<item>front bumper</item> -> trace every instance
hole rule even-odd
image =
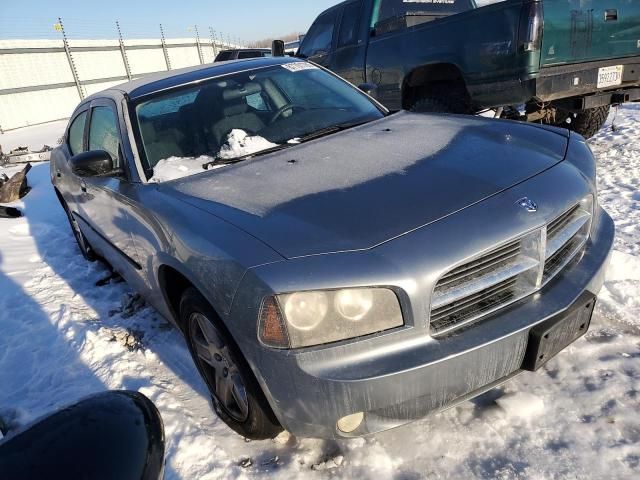
[[[604,210],[599,209],[591,238],[580,261],[559,275],[540,292],[504,309],[473,327],[451,336],[436,340],[430,337],[418,337],[397,347],[386,342],[383,336],[327,349],[296,352],[271,351],[255,368],[258,378],[281,424],[293,434],[304,437],[341,438],[366,435],[400,426],[478,395],[506,381],[521,372],[531,329],[568,309],[585,294],[597,295],[602,287],[615,232],[613,221]],[[348,434],[341,433],[336,424],[341,417],[364,411],[364,420],[358,429]]]

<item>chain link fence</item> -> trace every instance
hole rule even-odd
[[[0,40],[0,132],[61,119],[68,118],[79,101],[94,93],[121,83],[152,73],[211,63],[221,49],[242,47],[245,42],[207,26],[195,25],[185,27],[168,24],[157,25],[154,33],[148,24],[132,22],[116,22],[112,24],[77,20],[67,23],[61,18],[48,24],[48,31],[45,36],[39,23],[35,28],[31,22],[19,30],[22,38]],[[0,20],[0,28],[7,19]]]

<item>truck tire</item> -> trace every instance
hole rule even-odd
[[[602,127],[605,123],[610,112],[610,106],[603,106],[582,111],[569,117],[572,121],[569,123],[564,123],[557,126],[562,126],[580,134],[587,139],[593,137]]]
[[[427,95],[417,99],[410,108],[410,111],[419,113],[428,112],[441,113],[464,114],[470,113],[470,109],[468,100],[466,94],[456,91],[449,92],[441,91],[432,92]]]

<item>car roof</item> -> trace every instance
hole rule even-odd
[[[265,57],[259,58],[236,60],[214,63],[163,72],[154,73],[132,81],[118,85],[97,93],[86,99],[84,103],[95,98],[112,97],[114,93],[124,94],[134,100],[161,91],[217,77],[253,69],[304,61],[290,57]]]

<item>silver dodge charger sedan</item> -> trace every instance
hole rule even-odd
[[[192,356],[211,393],[216,413],[235,431],[252,440],[273,437],[283,429],[304,437],[349,438],[397,427],[483,393],[522,372],[536,370],[587,331],[614,238],[614,223],[597,202],[595,160],[583,137],[561,129],[465,116],[389,112],[350,84],[311,63],[282,57],[227,62],[154,75],[100,92],[83,101],[72,115],[63,144],[52,153],[51,180],[85,258],[103,258],[185,335]]]

